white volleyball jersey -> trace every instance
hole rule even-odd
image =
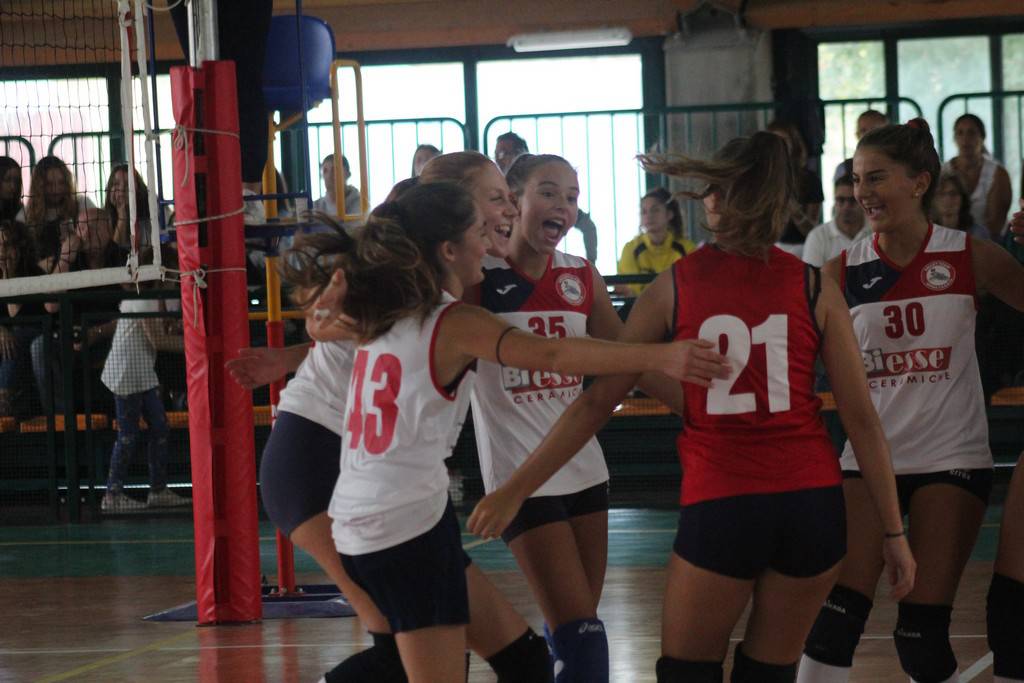
[[[877,235],[854,245],[843,253],[842,288],[850,308],[855,332],[861,350],[871,396],[890,446],[895,473],[905,474],[992,467],[985,406],[975,350],[976,287],[972,268],[970,238],[966,233],[932,225],[918,255],[903,269],[889,261],[877,246]],[[841,458],[842,469],[858,469],[849,441]]]
[[[417,316],[401,319],[386,335],[356,349],[348,396],[339,475],[329,508],[336,549],[351,556],[387,549],[425,533],[439,522],[448,501],[448,474],[444,465],[465,416],[466,402],[458,400],[459,395],[470,390],[464,375],[448,387],[441,387],[435,379],[432,357],[439,322],[456,302],[446,294],[444,301],[422,323]]]
[[[489,492],[501,485],[539,444],[565,410],[582,392],[583,376],[563,376],[552,372],[517,369],[479,360],[472,401],[474,428],[485,490]],[[519,271],[506,259],[484,258],[484,280],[481,286],[481,305],[517,328],[547,337],[587,336],[587,322],[593,303],[592,278],[589,265],[584,259],[555,251],[543,276],[535,281]],[[604,457],[596,438],[592,438],[571,460],[532,495],[537,496],[563,495],[576,492],[609,480]]]
[[[353,342],[316,342],[280,395],[278,411],[289,412],[313,421],[337,434],[342,436],[347,393],[355,346]]]

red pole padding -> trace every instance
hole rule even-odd
[[[188,129],[204,129],[223,133],[177,131],[188,139],[174,144],[173,164],[178,253],[182,279],[182,298],[189,408],[189,427],[193,488],[197,610],[199,624],[258,621],[262,616],[253,418],[250,394],[227,376],[223,363],[249,345],[243,216],[238,214],[201,223],[180,224],[203,215],[212,217],[237,211],[241,205],[242,195],[234,62],[205,62],[201,69],[178,67],[171,69],[173,110],[177,124]],[[186,273],[204,268],[206,288],[198,288],[199,279]]]

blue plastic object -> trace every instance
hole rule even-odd
[[[263,76],[265,102],[268,111],[299,112],[304,110],[299,61],[300,47],[298,28],[301,24],[301,75],[306,83],[306,106],[313,107],[317,102],[330,99],[330,77],[331,65],[335,57],[335,44],[333,32],[327,22],[315,17],[289,15],[279,15],[272,17]]]

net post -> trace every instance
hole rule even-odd
[[[172,100],[180,143],[175,145],[174,163],[180,268],[185,274],[182,279],[182,304],[190,413],[189,428],[193,482],[197,615],[199,624],[251,622],[262,617],[253,421],[251,395],[228,377],[224,362],[249,344],[243,220],[240,212],[242,192],[234,63],[221,61],[204,63],[202,68],[176,67],[171,70]],[[208,221],[188,223],[207,216],[215,217]]]
[[[266,323],[267,345],[272,348],[284,348],[284,329],[282,317],[281,294],[281,283],[278,269],[280,257],[275,255],[267,255],[265,259],[267,298],[267,319]],[[276,531],[278,595],[288,595],[296,592],[293,543],[279,530]],[[286,386],[283,378],[270,383],[271,426],[276,420],[281,390]]]

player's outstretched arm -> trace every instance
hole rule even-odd
[[[972,238],[972,263],[979,295],[989,293],[1015,309],[1024,312],[1024,267],[1003,247],[989,240]]]
[[[824,336],[821,353],[830,381],[840,417],[852,446],[860,470],[878,511],[886,536],[883,548],[893,598],[899,600],[912,590],[916,572],[916,564],[907,541],[898,502],[889,446],[868,392],[867,381],[848,308],[835,282],[828,277],[823,277],[821,294],[816,312]]]
[[[507,482],[478,503],[468,523],[470,531],[485,537],[497,537],[507,526],[525,500],[576,454],[591,437],[606,423],[614,409],[632,388],[637,380],[637,374],[601,376],[565,411],[538,447],[514,473]],[[672,307],[669,300],[667,314],[663,307],[666,302],[655,295],[648,296],[650,289],[637,301],[620,339],[634,344],[665,338]],[[708,385],[712,377],[727,377],[729,371],[725,358],[710,350],[714,345],[709,342],[697,340],[687,343],[695,368],[687,380],[704,386]]]
[[[283,348],[261,347],[240,349],[237,357],[227,361],[225,365],[232,378],[245,389],[252,389],[279,380],[291,372],[295,372],[308,354],[310,348],[310,344],[299,344]]]

